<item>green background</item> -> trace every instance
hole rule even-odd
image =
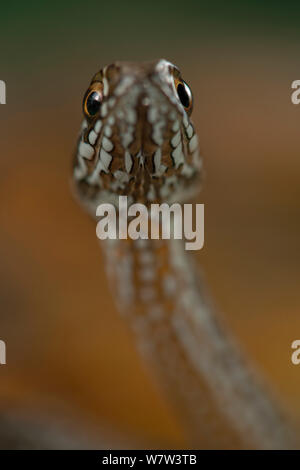
[[[291,82],[300,78],[300,2],[250,1],[237,2],[166,1],[156,2],[7,2],[1,5],[0,36],[0,78],[7,83],[7,105],[0,105],[0,293],[1,297],[0,338],[7,342],[8,364],[0,367],[0,409],[3,414],[12,414],[25,421],[29,434],[33,420],[47,426],[50,419],[59,420],[63,415],[72,421],[71,430],[92,434],[106,423],[104,438],[107,446],[180,447],[186,445],[181,429],[170,409],[142,366],[124,321],[118,314],[107,284],[104,262],[95,237],[95,229],[72,198],[69,183],[71,159],[81,120],[81,99],[90,79],[98,69],[116,60],[147,60],[163,57],[177,64],[194,92],[194,122],[198,133],[206,174],[204,190],[198,201],[205,203],[205,247],[196,256],[224,321],[285,406],[300,420],[300,369],[291,364],[291,342],[300,337],[299,294],[300,263],[299,246],[300,106],[291,105]]]

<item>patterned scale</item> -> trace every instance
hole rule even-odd
[[[121,312],[134,333],[140,351],[150,365],[183,423],[191,446],[206,448],[289,448],[295,445],[292,431],[277,409],[254,378],[227,331],[220,323],[203,291],[202,284],[190,254],[186,251],[182,240],[174,240],[171,236],[171,240],[136,240],[126,239],[106,240],[101,243],[107,258],[107,266],[112,288]],[[73,179],[77,198],[86,211],[94,217],[99,203],[112,203],[118,208],[119,195],[128,195],[128,203],[142,203],[149,207],[151,203],[183,203],[195,197],[201,186],[201,159],[199,155],[198,142],[190,117],[193,105],[191,89],[182,78],[179,69],[165,60],[139,64],[118,62],[105,68],[94,76],[83,100],[84,119],[74,160]]]

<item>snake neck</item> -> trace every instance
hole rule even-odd
[[[184,427],[187,433],[187,439],[196,446],[206,448],[289,448],[293,442],[289,429],[281,415],[273,404],[266,396],[261,386],[253,375],[226,330],[217,319],[203,290],[202,283],[189,254],[185,251],[183,241],[172,240],[127,240],[105,241],[105,247],[109,275],[114,295],[124,316],[131,327],[140,351],[150,365]]]

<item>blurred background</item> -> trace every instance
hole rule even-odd
[[[0,366],[0,447],[143,447],[182,448],[186,445],[181,428],[164,398],[144,367],[125,324],[117,311],[106,280],[103,257],[95,235],[95,226],[72,198],[69,184],[71,160],[81,121],[81,100],[91,78],[101,67],[116,60],[149,60],[163,57],[178,65],[194,93],[194,122],[199,135],[206,172],[205,187],[198,202],[205,202],[205,248],[195,255],[205,274],[207,282],[222,317],[257,368],[264,376],[281,403],[300,421],[300,367],[291,363],[291,342],[300,338],[299,264],[300,208],[300,107],[291,104],[291,82],[300,78],[299,56],[300,50],[300,2],[221,1],[209,2],[196,1],[162,2],[99,2],[38,1],[1,4],[0,37],[0,79],[7,83],[7,105],[0,105],[0,297],[0,338],[7,344],[7,364]]]

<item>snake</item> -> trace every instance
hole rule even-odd
[[[131,332],[139,352],[148,366],[182,426],[188,447],[194,448],[257,449],[291,448],[295,446],[295,437],[289,422],[258,374],[248,362],[228,330],[217,314],[192,255],[185,250],[183,240],[171,239],[109,239],[101,241],[113,296],[121,313]],[[198,139],[191,117],[194,105],[192,92],[177,66],[164,59],[138,63],[120,61],[104,67],[94,75],[83,97],[83,118],[72,167],[72,179],[75,196],[83,209],[95,219],[97,207],[103,203],[113,204],[118,210],[118,196],[127,196],[129,205],[139,203],[148,207],[153,203],[182,204],[195,200],[203,184],[203,168]]]

